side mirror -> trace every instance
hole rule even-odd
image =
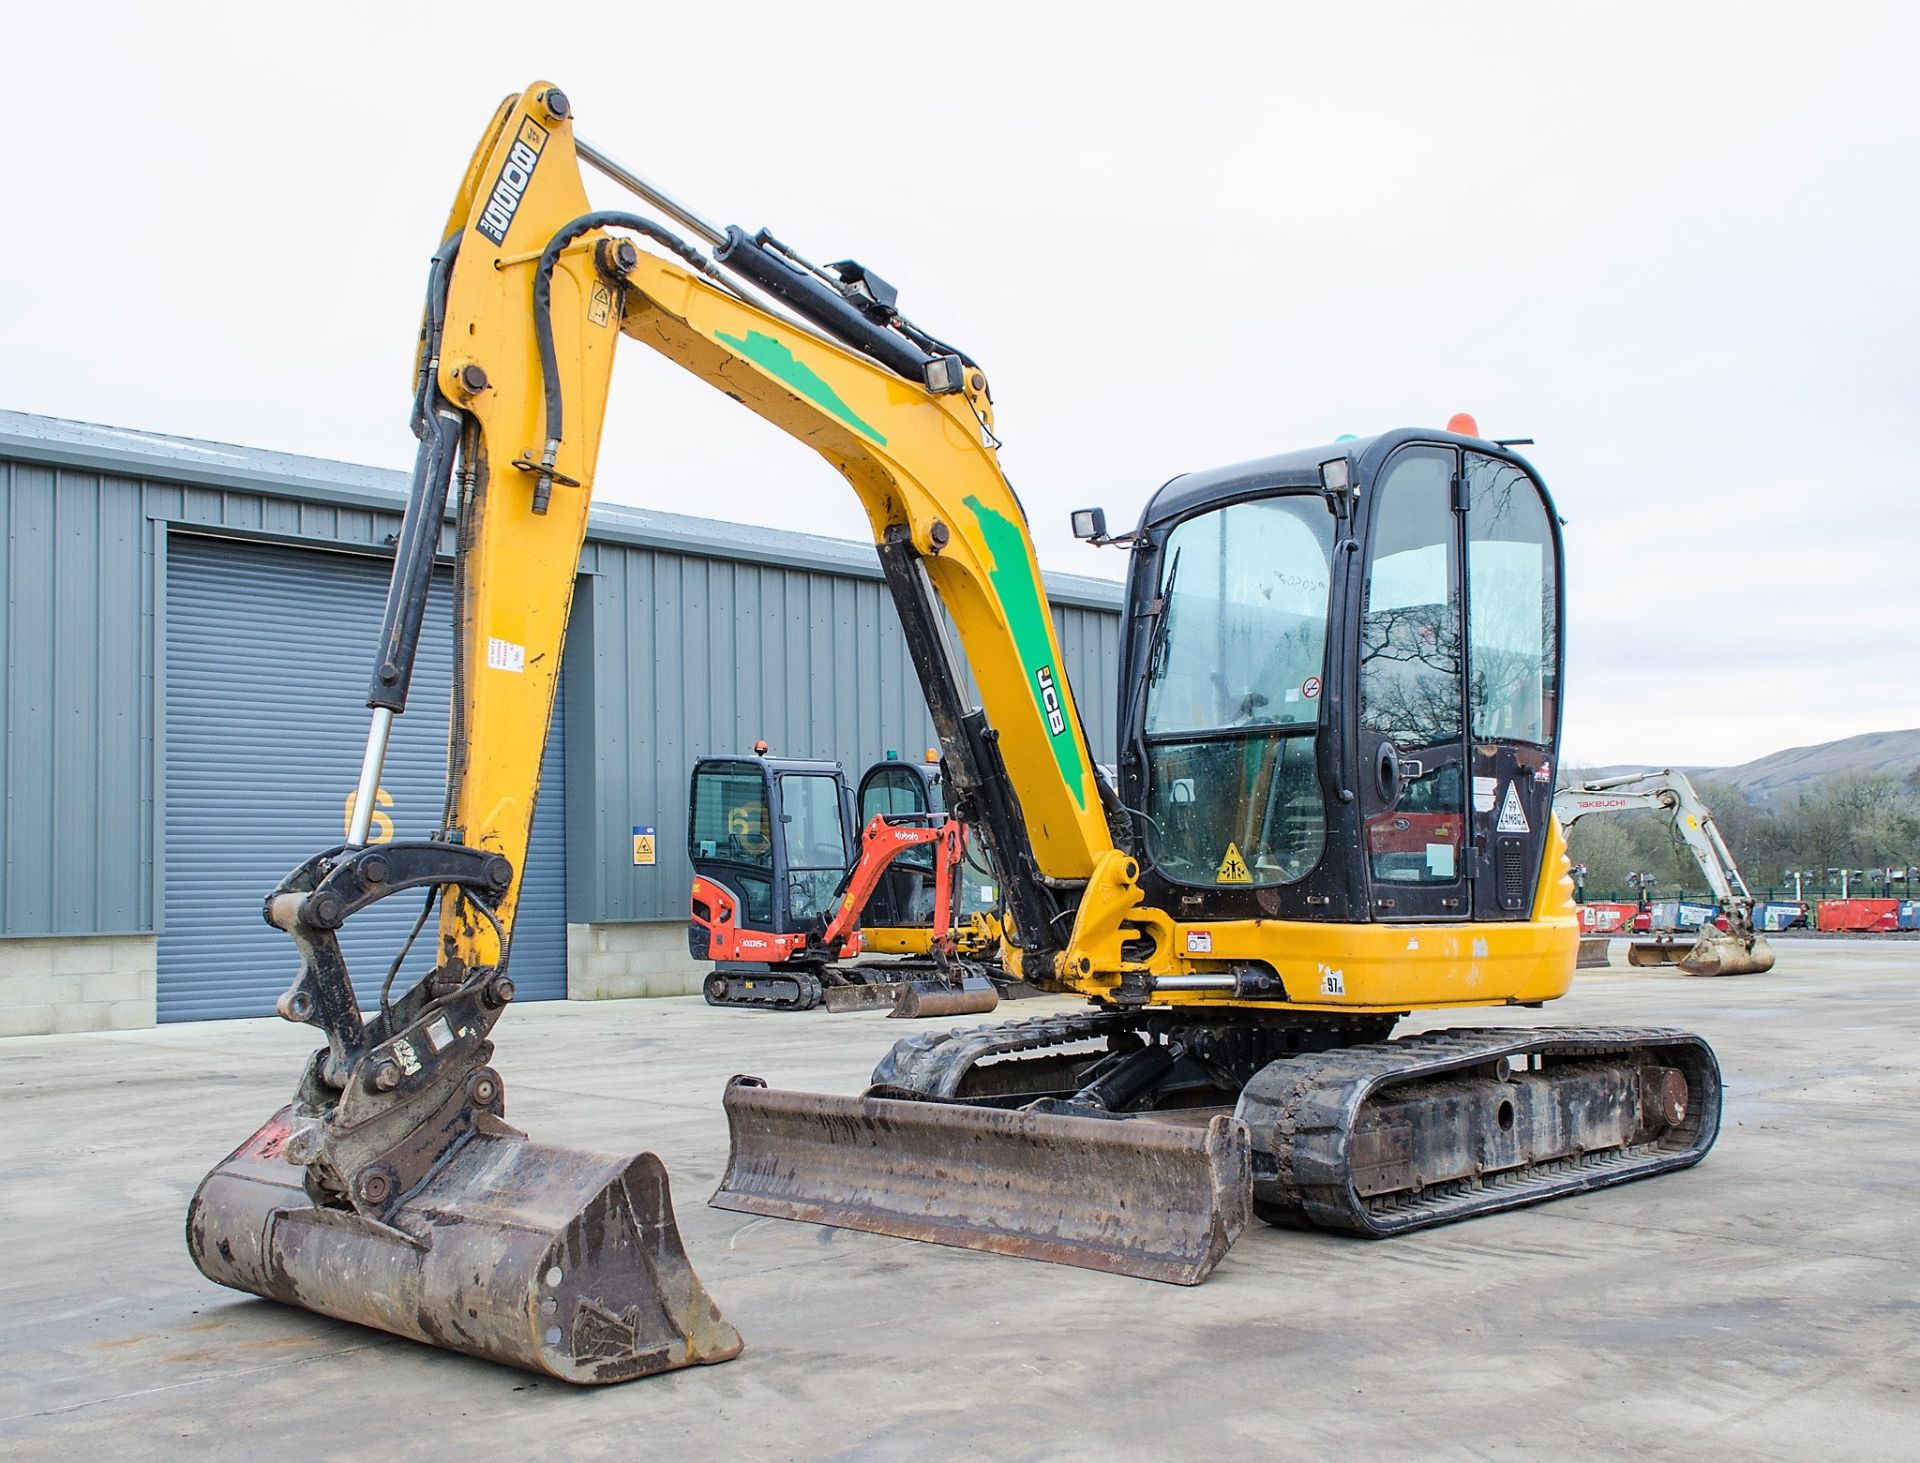
[[[1088,508],[1071,511],[1072,534],[1077,539],[1096,542],[1106,539],[1106,523],[1103,508]]]

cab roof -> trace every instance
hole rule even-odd
[[[1184,474],[1165,483],[1149,500],[1141,515],[1143,530],[1187,515],[1204,506],[1286,488],[1319,488],[1321,463],[1344,456],[1354,465],[1356,481],[1370,476],[1388,454],[1408,443],[1417,442],[1463,447],[1516,463],[1538,479],[1529,465],[1514,452],[1491,441],[1429,428],[1399,428],[1375,435],[1293,451],[1231,465]]]

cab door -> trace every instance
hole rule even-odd
[[[904,850],[881,877],[861,916],[862,925],[874,928],[895,928],[931,925],[935,898],[932,846]],[[857,836],[873,817],[909,815],[923,818],[939,813],[937,780],[919,766],[893,759],[874,764],[863,777],[858,790]]]
[[[837,770],[832,771],[781,771],[776,778],[773,813],[778,833],[776,843],[777,875],[783,882],[788,928],[798,932],[829,920],[837,890],[856,854],[857,839],[851,825],[851,811],[844,779]]]
[[[1457,506],[1458,456],[1452,448],[1413,445],[1391,457],[1373,485],[1358,645],[1358,763],[1355,767],[1371,912],[1379,920],[1461,920],[1469,916],[1468,762],[1465,728],[1466,680],[1462,557],[1463,517]]]

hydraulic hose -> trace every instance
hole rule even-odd
[[[533,285],[534,323],[542,376],[546,436],[540,466],[540,483],[536,490],[536,503],[543,505],[553,477],[553,466],[563,434],[564,409],[551,316],[551,281],[559,256],[573,240],[594,229],[620,227],[637,232],[679,255],[703,274],[712,274],[716,268],[706,255],[654,221],[623,211],[598,211],[577,217],[562,227],[548,242],[537,261]]]

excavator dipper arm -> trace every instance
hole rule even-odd
[[[541,290],[566,302],[546,340],[535,340],[532,265],[564,223],[588,209],[577,170],[554,158],[568,149],[569,109],[560,91],[542,84],[502,104],[466,171],[433,265],[422,329],[413,418],[420,444],[367,701],[372,714],[349,843],[308,859],[266,897],[265,918],[293,937],[302,961],[278,1011],[325,1034],[290,1103],[206,1177],[190,1204],[186,1239],[197,1266],[217,1283],[573,1382],[613,1382],[738,1355],[742,1342],[700,1285],[680,1242],[664,1168],[651,1153],[616,1158],[531,1142],[509,1124],[489,1033],[515,991],[507,970],[524,858],[582,537],[613,343],[612,289],[585,248],[552,261]],[[446,809],[435,838],[367,846],[368,823],[393,717],[402,713],[448,506],[454,508],[455,671]],[[369,904],[408,891],[427,890],[416,937],[438,907],[438,964],[409,991],[390,999],[396,958],[371,1016],[342,959],[336,931]],[[542,435],[537,377],[541,347],[566,366],[579,420],[563,445]]]

